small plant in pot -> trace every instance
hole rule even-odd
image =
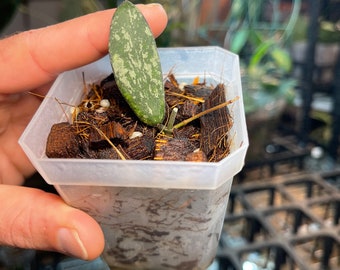
[[[71,205],[87,212],[97,220],[104,232],[106,244],[103,256],[110,266],[126,269],[205,269],[212,261],[216,252],[233,176],[241,170],[248,143],[242,99],[239,65],[237,56],[220,48],[206,47],[157,49],[149,47],[145,50],[144,45],[138,51],[138,41],[132,43],[124,37],[134,34],[136,25],[132,18],[139,18],[138,23],[140,38],[149,40],[153,47],[155,42],[150,37],[151,33],[145,34],[145,20],[134,6],[126,0],[117,10],[113,18],[112,27],[123,22],[125,28],[114,32],[121,36],[111,36],[117,48],[110,48],[110,56],[86,66],[65,73],[58,78],[48,94],[51,98],[45,98],[42,104],[21,138],[20,143],[34,165],[47,182],[54,185],[64,200]],[[156,137],[156,142],[148,156],[163,153],[158,151],[172,139],[181,138],[179,124],[186,127],[203,117],[213,122],[211,118],[216,113],[230,113],[234,121],[226,132],[229,154],[214,162],[188,160],[165,160],[164,155],[152,160],[146,157],[129,159],[137,150],[129,152],[130,146],[138,147],[133,141],[148,140],[147,146],[154,145],[147,138]],[[73,140],[80,143],[82,151],[71,158],[55,157],[47,158],[45,148],[52,127],[61,122],[68,128],[74,121],[79,123],[74,128],[77,135]],[[195,82],[183,87],[189,92],[213,93],[219,84],[226,85],[221,107],[208,114],[202,109],[203,116],[198,112],[172,124],[173,114],[177,115],[188,104],[187,100],[200,104],[202,100],[195,96],[186,97],[183,92],[173,92],[173,85],[180,90],[184,81]],[[107,129],[99,131],[95,121],[104,121],[108,118],[116,120],[123,115],[126,122],[112,125],[103,124]],[[90,138],[104,156],[99,157],[83,142]],[[169,106],[168,98],[175,101],[179,96],[182,102],[176,104],[178,112]],[[83,74],[91,86],[84,96]],[[121,57],[130,51],[132,63]],[[87,117],[87,113],[93,109],[94,118]],[[204,78],[205,82],[197,83],[197,76]],[[118,153],[117,158],[111,159],[106,157]],[[68,144],[68,153],[73,153],[72,146]],[[111,111],[112,106],[123,111]],[[151,93],[151,99],[146,98],[146,93]],[[163,76],[168,78],[163,86]],[[203,101],[208,103],[210,95]],[[137,98],[139,106],[133,103]],[[140,90],[140,80],[144,86]],[[113,66],[114,76],[110,75]],[[79,104],[70,108],[70,104]],[[130,89],[141,91],[136,93]],[[121,143],[125,137],[127,142]],[[78,155],[86,156],[80,159]],[[136,74],[142,72],[141,77]]]

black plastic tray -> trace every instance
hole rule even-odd
[[[308,270],[319,269],[340,269],[340,196],[339,192],[340,172],[335,171],[327,174],[317,174],[297,173],[273,177],[259,181],[247,183],[240,185],[233,185],[228,206],[216,261],[217,261],[219,269],[227,270],[238,269],[285,269],[304,269]]]

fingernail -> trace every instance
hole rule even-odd
[[[60,228],[58,232],[58,239],[61,250],[66,254],[69,255],[85,260],[89,257],[86,250],[80,238],[79,237],[78,232],[75,230],[70,229],[66,228]]]

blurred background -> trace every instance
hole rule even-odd
[[[212,269],[340,269],[339,218],[340,214],[339,181],[340,88],[340,0],[260,0],[256,1],[240,0],[159,0],[167,11],[170,20],[167,29],[157,40],[158,47],[219,45],[240,55],[243,89],[250,144],[244,169],[236,178],[221,243],[221,250]],[[115,7],[122,1],[96,0],[0,0],[0,36],[5,37],[14,33],[53,24],[99,10]],[[0,252],[0,269],[79,269],[59,264],[65,258],[59,254],[43,253],[2,248]],[[264,229],[271,226],[266,216],[256,206],[265,196],[269,196],[265,209],[267,213],[283,206],[295,204],[295,200],[283,200],[281,194],[293,191],[282,190],[282,186],[291,188],[291,182],[298,183],[298,187],[292,192],[298,192],[304,199],[297,202],[304,208],[292,211],[285,210],[280,218],[294,225],[294,238],[278,245],[269,244],[280,232],[274,230],[273,236]],[[317,226],[322,227],[327,217],[331,219],[331,230],[336,235],[327,237],[319,232],[306,245],[297,234],[299,227],[315,225],[315,219],[301,218],[316,215],[309,212],[310,204],[316,200],[314,196],[319,196],[323,217]],[[304,250],[309,250],[307,268],[303,268],[305,258],[294,254],[295,243],[301,242]],[[35,176],[28,184],[53,191]],[[18,256],[16,252],[23,258],[27,255],[28,264],[12,264]],[[256,182],[264,179],[273,186],[267,190]],[[245,251],[241,242],[254,247],[253,251]],[[134,3],[149,3],[157,1],[130,1]],[[332,246],[331,250],[325,253],[325,246]],[[257,198],[249,204],[247,198]],[[244,194],[253,191],[253,197]],[[237,236],[229,235],[233,229]],[[252,231],[245,234],[244,228]],[[256,259],[250,260],[253,255]]]

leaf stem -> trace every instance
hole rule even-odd
[[[168,123],[166,126],[166,130],[172,130],[175,122],[176,117],[178,110],[178,109],[176,106],[172,111],[169,118]]]

